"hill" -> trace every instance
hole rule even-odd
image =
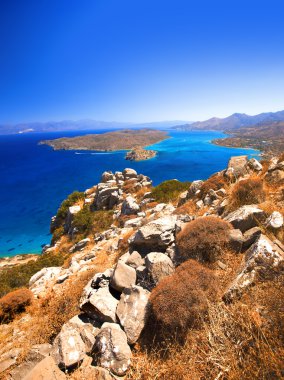
[[[253,116],[248,115],[243,113],[235,113],[225,118],[219,118],[215,117],[205,121],[198,121],[190,124],[178,125],[174,127],[175,129],[190,130],[214,130],[218,131],[237,130],[243,127],[254,125],[261,123],[269,123],[277,121],[284,121],[284,111],[279,111],[274,113],[273,112],[263,113]]]

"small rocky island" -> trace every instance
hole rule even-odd
[[[156,155],[156,151],[149,151],[142,149],[145,147],[151,145],[169,138],[166,132],[158,130],[148,129],[141,129],[139,130],[123,130],[98,134],[91,134],[69,138],[65,137],[51,140],[42,140],[39,144],[45,144],[50,146],[55,150],[82,150],[105,151],[130,150],[129,155],[127,154],[126,159],[139,160],[152,158]]]
[[[126,160],[135,161],[140,161],[149,159],[154,158],[157,154],[157,152],[153,150],[146,150],[141,147],[138,147],[134,148],[126,154],[125,158]]]

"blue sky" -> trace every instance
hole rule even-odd
[[[0,0],[0,123],[90,118],[98,120],[139,122],[169,120],[202,120],[214,116],[223,117],[235,112],[257,113],[284,109],[284,0],[257,1],[250,0],[55,0]]]

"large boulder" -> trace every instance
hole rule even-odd
[[[137,251],[133,251],[128,257],[126,261],[126,264],[135,269],[139,267],[140,266],[145,264],[145,261]]]
[[[115,268],[111,281],[110,286],[114,289],[121,292],[126,288],[130,287],[136,283],[136,273],[135,269],[129,266],[119,259],[118,262]]]
[[[273,272],[280,262],[284,260],[284,252],[268,238],[264,235],[261,235],[255,243],[250,247],[246,253],[243,267],[234,281],[230,286],[224,295],[224,299],[226,302],[230,302],[237,298],[240,298],[245,290],[260,280],[262,281],[269,277],[270,272],[273,273]]]
[[[124,215],[130,215],[137,214],[138,211],[139,213],[140,208],[135,199],[130,195],[128,195],[124,201],[123,201],[121,209],[121,213]]]
[[[94,201],[94,207],[96,210],[111,209],[118,203],[120,199],[119,192],[119,188],[114,184],[103,183],[99,183],[97,187],[96,193]]]
[[[132,179],[133,178],[137,179],[137,173],[134,169],[126,168],[125,168],[122,173],[122,174],[124,178],[124,180]]]
[[[134,344],[138,339],[144,327],[146,320],[148,300],[150,292],[146,290],[139,286],[131,286],[133,287],[124,289],[117,307],[117,315],[121,325],[126,333],[128,342],[130,344]]]
[[[75,215],[82,209],[80,205],[75,205],[70,207],[69,206],[67,216],[65,221],[65,225],[64,226],[65,232],[68,232],[70,235],[72,232],[72,223]]]
[[[175,236],[174,236],[176,220],[176,216],[167,216],[154,220],[143,226],[139,229],[130,241],[130,244],[133,250],[137,250],[140,254],[146,254],[150,252],[156,251],[161,252],[165,252],[168,246],[174,242]]]
[[[227,170],[225,172],[225,176],[229,178],[231,180],[237,180],[238,178],[243,176],[248,173],[248,160],[247,156],[234,156],[236,157],[231,157],[230,161],[229,161]]]
[[[261,163],[256,159],[255,158],[251,158],[248,162],[248,165],[252,170],[257,171],[262,171],[263,167]]]
[[[29,282],[29,286],[30,290],[34,293],[35,296],[39,296],[42,292],[46,292],[47,286],[51,284],[51,282],[55,282],[60,275],[62,268],[60,267],[48,267],[42,269],[38,272],[34,274],[31,278]]]
[[[174,269],[174,265],[172,261],[169,257],[164,254],[160,252],[150,252],[145,258],[145,264],[148,272],[150,276],[151,280],[154,285],[157,285],[161,279],[173,273]]]
[[[110,171],[106,171],[102,174],[101,181],[102,183],[106,183],[106,182],[115,180],[115,175]]]
[[[260,222],[265,220],[265,212],[262,210],[256,205],[245,205],[227,215],[224,219],[225,220],[231,223],[235,229],[238,229],[244,232],[249,229],[257,226],[259,221]]]
[[[127,342],[127,337],[125,333],[118,324],[112,323],[104,323],[99,333],[96,337],[96,347],[98,354],[98,363],[100,366],[109,370],[114,374],[120,376],[125,375],[131,363],[131,356],[132,358],[131,350]]]
[[[99,287],[98,289],[94,289],[88,286],[87,286],[82,295],[80,302],[80,306],[81,310],[85,312],[90,318],[103,322],[116,322],[116,311],[118,300],[111,294],[108,286]]]
[[[231,248],[233,250],[238,253],[239,252],[241,252],[243,246],[244,240],[244,238],[242,232],[238,229],[233,229],[229,231],[229,245]]]

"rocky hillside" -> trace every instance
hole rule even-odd
[[[3,379],[158,379],[282,379],[284,371],[284,302],[283,298],[284,242],[283,214],[284,208],[284,156],[261,162],[243,157],[232,157],[227,168],[204,181],[198,180],[188,184],[173,180],[153,188],[149,178],[130,169],[114,173],[104,172],[100,183],[82,193],[73,193],[63,202],[51,223],[52,241],[37,261],[37,272],[34,261],[22,266],[20,272],[32,274],[26,287],[12,280],[20,278],[18,266],[2,270],[0,309],[0,372]],[[43,266],[47,262],[60,264]],[[13,290],[5,295],[5,289]]]

